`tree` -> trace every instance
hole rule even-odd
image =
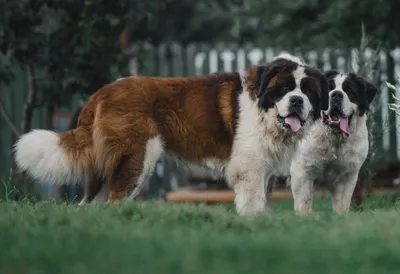
[[[363,1],[347,0],[326,1],[322,0],[301,0],[297,1],[285,0],[280,1],[264,0],[250,1],[247,6],[239,11],[240,16],[248,20],[243,20],[250,33],[261,43],[265,45],[291,48],[298,47],[311,49],[329,47],[358,47],[361,39],[360,25],[363,21],[367,33],[378,43],[383,47],[393,48],[399,44],[400,38],[394,34],[400,32],[400,21],[387,19],[396,18],[400,6],[400,2],[395,0],[382,0],[378,1],[368,0]]]
[[[151,18],[143,18],[141,23],[131,26],[128,31],[128,39],[132,42],[141,42],[145,40],[156,46],[161,43],[171,41],[178,42],[184,45],[191,43],[225,41],[232,40],[232,29],[236,19],[232,15],[230,12],[237,5],[234,0],[208,0],[195,2],[190,0],[171,0],[164,10],[160,11]]]
[[[135,25],[159,10],[164,9],[169,0],[155,2],[135,0],[112,1],[100,0],[95,2],[79,0],[25,0],[21,1],[1,1],[0,48],[3,60],[24,65],[27,72],[31,77],[29,93],[25,108],[25,120],[20,130],[22,133],[30,130],[30,120],[34,109],[38,107],[46,107],[50,116],[55,107],[68,104],[75,93],[91,94],[103,85],[110,81],[110,65],[119,63],[121,54],[118,38],[123,28],[129,25]],[[0,70],[0,85],[4,85],[13,78],[9,66],[2,66]],[[34,75],[33,68],[40,68],[40,77]],[[0,108],[5,119],[4,108]]]

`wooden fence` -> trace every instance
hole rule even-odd
[[[250,65],[254,65],[270,60],[282,51],[269,48],[262,48],[251,46],[239,47],[221,44],[216,46],[202,45],[192,45],[184,47],[177,44],[170,44],[157,47],[147,45],[139,50],[132,51],[140,57],[140,62],[133,58],[129,62],[129,70],[143,75],[166,76],[185,76],[204,75],[218,71],[235,71],[244,69]],[[381,89],[380,98],[383,107],[374,118],[381,127],[382,136],[378,138],[379,153],[384,156],[384,160],[394,160],[400,157],[400,136],[395,127],[389,128],[385,125],[387,120],[399,124],[400,118],[388,109],[387,104],[392,102],[391,91],[386,87],[385,82],[395,83],[400,71],[400,47],[393,50],[381,52],[377,66],[378,76],[375,82]],[[344,71],[357,70],[357,50],[336,50],[326,49],[321,51],[299,52],[291,52],[301,57],[308,63],[324,70],[335,68]],[[27,78],[24,70],[15,65],[16,78],[10,85],[2,90],[0,95],[12,120],[18,125],[22,122],[23,104],[26,96],[27,84]],[[0,181],[7,178],[11,167],[12,157],[12,148],[15,138],[4,121],[0,119]],[[45,114],[41,109],[35,112],[33,123],[33,128],[40,128],[44,126]],[[113,79],[120,77],[117,70],[112,70]],[[71,111],[75,103],[60,111]],[[364,53],[368,56],[372,52],[368,50]]]

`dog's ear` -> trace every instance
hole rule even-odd
[[[365,91],[366,99],[368,104],[371,104],[373,100],[377,94],[378,92],[378,88],[372,83],[368,81],[366,81],[366,87]]]
[[[260,108],[266,109],[270,108],[274,106],[274,102],[271,97],[267,90],[269,86],[271,81],[277,74],[283,70],[283,65],[279,62],[274,62],[266,65],[262,65],[257,67],[256,76],[256,84],[258,92],[257,93],[257,98],[259,98],[258,104]]]
[[[258,90],[257,97],[261,97],[262,95],[266,90],[269,85],[270,81],[282,70],[282,66],[281,65],[272,63],[274,64],[270,64],[259,66],[257,67],[256,76],[256,82]]]
[[[378,92],[378,88],[372,83],[366,79],[361,76],[354,74],[356,73],[352,73],[348,76],[350,76],[356,84],[357,92],[359,96],[359,115],[361,116],[365,114],[369,109],[369,107],[372,101]]]

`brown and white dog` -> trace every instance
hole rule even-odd
[[[133,197],[138,194],[146,180],[152,173],[157,161],[163,153],[168,153],[189,162],[206,166],[223,174],[235,191],[235,200],[237,212],[242,215],[264,211],[266,202],[263,180],[274,174],[287,174],[296,145],[305,134],[313,119],[318,116],[328,95],[328,86],[326,78],[319,70],[305,65],[296,57],[285,54],[264,65],[251,67],[244,73],[218,73],[202,77],[174,78],[136,76],[119,80],[103,87],[92,96],[82,111],[76,129],[60,134],[44,130],[34,130],[21,137],[15,145],[17,166],[37,179],[46,180],[57,184],[85,182],[85,196],[81,204],[91,202],[100,190],[103,184],[107,186],[109,204],[128,196]]]

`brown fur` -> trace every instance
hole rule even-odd
[[[249,93],[250,91],[251,98],[254,100],[256,100],[259,86],[257,86],[256,81],[257,67],[252,67],[247,70],[245,81],[246,89]]]
[[[204,77],[178,78],[132,77],[120,80],[105,86],[93,95],[81,112],[78,123],[78,128],[61,135],[61,145],[68,155],[89,176],[85,191],[85,199],[90,202],[100,189],[103,182],[107,183],[109,194],[108,204],[117,201],[133,192],[136,187],[135,183],[142,173],[146,144],[149,139],[156,136],[161,136],[167,152],[178,155],[189,161],[201,162],[211,158],[224,161],[229,159],[235,130],[238,110],[238,93],[241,89],[241,82],[238,73],[220,73]]]

